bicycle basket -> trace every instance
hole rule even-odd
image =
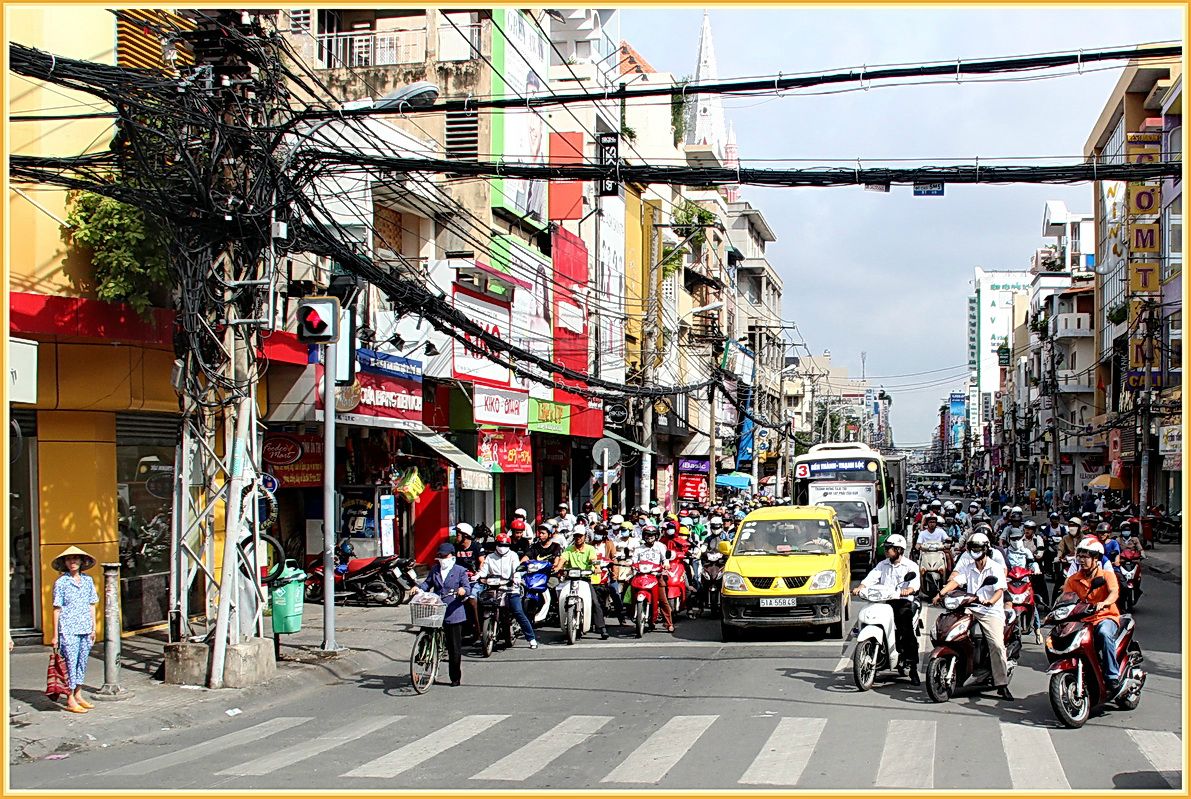
[[[443,626],[445,618],[446,604],[410,603],[411,625],[427,628],[439,628]]]

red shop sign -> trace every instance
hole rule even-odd
[[[477,461],[495,473],[528,473],[533,471],[531,438],[528,433],[516,431],[492,431],[480,430],[477,451]]]
[[[320,434],[298,434],[266,433],[262,451],[262,459],[269,471],[278,481],[280,488],[304,488],[321,486],[323,473],[323,440]]]
[[[707,478],[701,475],[683,474],[679,474],[677,487],[678,497],[681,500],[699,500],[704,499],[707,495]]]

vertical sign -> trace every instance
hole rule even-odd
[[[610,132],[597,134],[598,165],[603,166],[615,165],[619,160],[618,134]],[[599,196],[604,197],[618,196],[620,188],[619,183],[613,175],[601,179],[598,183],[598,190]]]

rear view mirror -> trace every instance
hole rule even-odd
[[[906,575],[903,581],[903,584],[907,584],[913,581],[917,576],[917,574],[911,572]]]
[[[988,575],[982,582],[982,587],[987,587],[995,585],[998,581],[996,575]]]
[[[731,555],[732,548],[730,543],[726,541],[720,541],[717,546],[717,551],[726,557]]]
[[[1097,589],[1105,587],[1107,583],[1103,577],[1098,576],[1091,581],[1090,588]]]

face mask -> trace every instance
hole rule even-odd
[[[495,548],[497,553],[501,555],[507,554],[509,551],[509,547],[502,545]]]
[[[1024,539],[1018,538],[1010,539],[1010,547],[1016,551],[1020,551],[1025,550]]]
[[[968,552],[972,557],[977,559],[983,556],[984,552],[983,548],[969,548]]]
[[[455,565],[456,559],[454,556],[438,559],[438,563],[441,571],[446,572],[450,570]]]

